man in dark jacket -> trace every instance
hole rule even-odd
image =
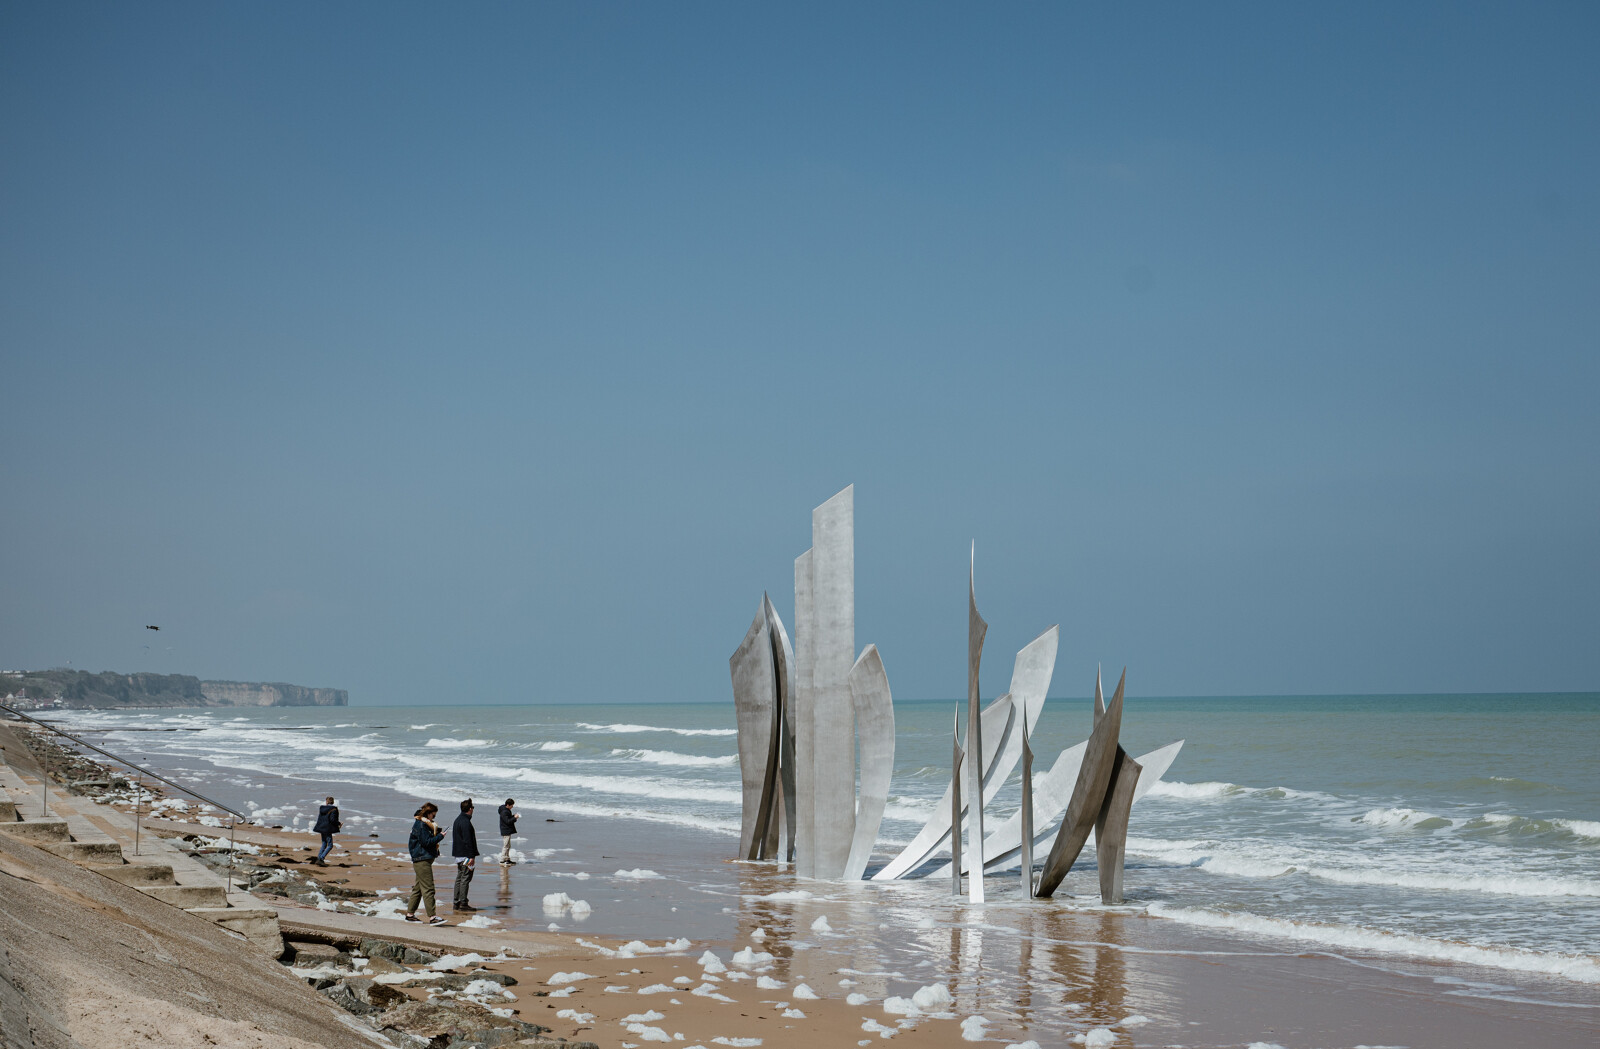
[[[468,902],[468,891],[475,868],[476,858],[479,854],[475,830],[472,821],[473,803],[471,798],[461,801],[461,811],[453,825],[452,851],[457,868],[454,890],[453,906],[456,911],[476,911]]]
[[[334,802],[334,797],[328,796],[325,804],[319,807],[319,812],[313,831],[321,835],[321,848],[314,862],[319,865],[326,866],[325,858],[333,846],[333,835],[341,829],[339,811]]]
[[[433,820],[438,811],[437,806],[430,802],[423,805],[416,813],[408,844],[415,875],[415,882],[403,916],[406,921],[419,921],[415,914],[419,902],[424,902],[429,916],[428,923],[434,925],[448,924],[435,911],[435,891],[432,867],[433,860],[437,858],[444,833]]]
[[[516,834],[516,822],[520,815],[514,812],[515,799],[508,798],[498,810],[499,824],[499,829],[502,840],[502,851],[500,857],[500,864],[505,865],[517,863],[510,857],[512,836]]]

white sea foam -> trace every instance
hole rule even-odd
[[[1392,808],[1373,809],[1352,820],[1372,826],[1429,830],[1440,829],[1451,826],[1453,821],[1447,818],[1409,808],[1398,807]]]
[[[1479,945],[1329,923],[1299,922],[1239,912],[1225,912],[1173,906],[1157,902],[1147,906],[1148,913],[1188,924],[1327,945],[1352,950],[1463,963],[1559,976],[1583,983],[1600,983],[1600,958]]]
[[[620,734],[629,734],[651,732],[663,732],[689,736],[737,736],[737,729],[702,729],[665,727],[623,723],[606,725],[578,722],[575,726],[593,731]]]
[[[615,748],[610,751],[610,756],[627,758],[653,764],[690,767],[728,766],[735,765],[738,761],[738,754],[715,756],[691,755],[668,751],[645,749],[627,749]]]
[[[434,748],[453,749],[482,747],[490,745],[491,741],[482,739],[431,738],[425,742],[425,746]]]
[[[573,741],[546,741],[539,744],[537,749],[548,752],[555,752],[570,751],[574,749],[576,745]]]
[[[1470,873],[1478,868],[1447,869],[1403,868],[1377,861],[1359,867],[1353,864],[1361,857],[1353,857],[1347,866],[1336,866],[1338,859],[1287,846],[1272,846],[1257,842],[1169,841],[1129,837],[1127,847],[1129,854],[1150,857],[1223,875],[1252,878],[1272,878],[1296,874],[1336,884],[1366,886],[1385,886],[1444,892],[1473,892],[1528,897],[1600,897],[1600,880],[1577,877],[1552,877],[1534,874],[1490,874]]]

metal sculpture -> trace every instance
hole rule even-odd
[[[1126,675],[1125,669],[1112,701],[1104,706],[1097,674],[1096,697],[1097,714],[1091,735],[1087,743],[1072,797],[1040,877],[1036,892],[1039,897],[1051,897],[1076,860],[1097,820],[1105,800],[1120,748],[1118,744]]]
[[[982,724],[979,695],[979,671],[987,624],[977,610],[975,599],[975,541],[972,546],[969,564],[969,606],[967,708],[968,723],[967,734],[967,848],[970,902],[981,903],[985,899],[982,865],[982,843],[984,836],[983,807],[984,768],[979,764],[983,749]],[[952,857],[958,854],[962,839],[958,833],[952,840]]]
[[[860,761],[859,790],[852,842],[842,877],[849,881],[861,880],[875,844],[887,800],[892,773],[895,744],[895,725],[891,693],[881,658],[875,645],[869,644],[851,669],[848,680],[854,710]]]
[[[865,875],[882,821],[893,769],[895,722],[887,676],[877,646],[869,645],[854,659],[853,487],[847,487],[812,511],[813,546],[796,559],[794,643],[767,595],[730,662],[737,719],[743,805],[739,855],[746,860],[790,859],[801,876],[856,881]],[[1108,705],[1097,673],[1091,738],[1062,752],[1044,776],[1034,777],[1033,733],[1045,701],[1059,645],[1059,627],[1044,631],[1017,654],[1009,692],[982,706],[979,674],[988,625],[975,605],[975,543],[969,560],[967,731],[961,739],[959,707],[953,724],[951,781],[941,801],[912,842],[872,877],[888,881],[918,871],[947,843],[952,860],[933,874],[949,871],[956,896],[965,872],[971,902],[984,901],[984,875],[1019,864],[1025,894],[1047,898],[1056,891],[1094,830],[1102,900],[1119,903],[1131,806],[1161,779],[1183,745],[1182,740],[1134,759],[1118,744],[1127,671]],[[984,811],[1021,760],[1022,805],[986,836]],[[1065,809],[1041,872],[1034,880],[1034,847],[1052,837],[1048,828]]]
[[[961,839],[961,814],[963,810],[961,783],[961,770],[965,755],[960,742],[960,711],[958,707],[953,718],[952,738],[953,742],[951,787],[948,791],[950,827],[953,831],[953,843],[959,843]],[[950,867],[952,874],[952,894],[959,897],[961,893],[961,870],[958,864],[952,863]],[[957,844],[952,847],[953,854],[960,852]]]

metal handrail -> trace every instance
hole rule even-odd
[[[228,891],[231,891],[231,878],[236,844],[234,833],[238,819],[250,823],[250,818],[239,812],[179,783],[69,733],[6,704],[0,702],[0,709],[52,732],[137,771],[141,774],[162,782],[235,817],[229,824],[230,836]],[[135,849],[137,854],[140,823],[139,800],[136,796],[135,803],[136,840]],[[47,807],[49,773],[47,764],[43,787],[46,813]]]

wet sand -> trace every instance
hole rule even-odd
[[[1291,1049],[1337,1046],[1590,1046],[1600,1043],[1600,989],[1553,978],[1543,982],[1452,964],[1356,957],[1192,928],[1161,919],[1070,902],[993,902],[977,909],[913,883],[838,885],[803,881],[770,866],[733,862],[730,838],[633,820],[587,821],[551,816],[525,801],[520,849],[532,861],[506,868],[485,860],[473,883],[472,898],[498,926],[471,934],[486,957],[504,947],[538,957],[491,963],[519,980],[518,1016],[603,1045],[642,1044],[623,1018],[655,1011],[666,1017],[648,1024],[711,1047],[713,1038],[761,1038],[764,1046],[860,1044],[892,1038],[899,1044],[964,1044],[960,1020],[982,1014],[985,1042],[1064,1045],[1100,1029],[1113,1045],[1245,1046],[1258,1041]],[[294,863],[314,877],[376,892],[410,888],[410,863],[396,858],[418,800],[379,788],[337,789],[348,829],[327,870]],[[282,805],[297,798],[314,813],[315,794],[304,783],[261,775],[194,769],[206,792],[227,804]],[[731,971],[734,952],[748,948],[773,959],[755,978],[708,980],[696,960],[710,948]],[[949,990],[943,1018],[909,1018],[884,1009],[885,1000],[935,986]],[[316,836],[251,828],[239,837],[303,857],[316,849]],[[603,953],[635,939],[657,949],[680,936],[693,942],[684,954],[615,958]],[[594,912],[584,919],[544,912],[542,897],[556,891],[590,902]],[[479,807],[480,849],[498,852],[492,804]],[[446,858],[435,867],[442,914],[455,921],[448,904],[453,871]],[[285,905],[279,912],[313,926],[343,917]],[[365,918],[400,935],[426,939],[426,926]],[[592,974],[570,984],[547,982],[558,971]],[[638,867],[663,875],[639,880],[615,876]],[[551,1001],[530,992],[567,987],[571,995]],[[707,984],[732,1002],[688,993]],[[577,1010],[566,1028],[550,1019],[564,1009]],[[819,998],[795,998],[794,985],[804,982]],[[363,855],[360,844],[382,844],[384,856]],[[225,832],[176,824],[167,831]],[[1551,1000],[1527,1000],[1530,983]],[[679,989],[639,993],[657,984]]]

